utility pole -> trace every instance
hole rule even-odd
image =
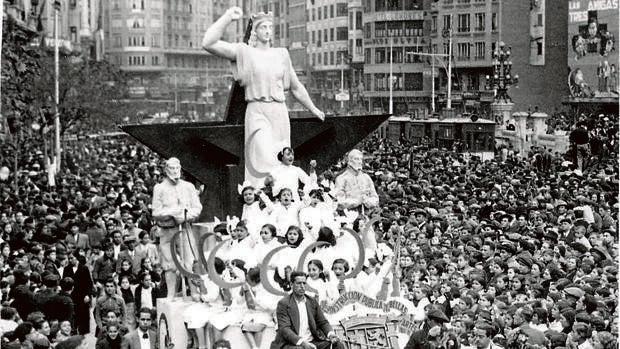
[[[448,57],[448,54],[431,53],[415,52],[408,52],[407,55],[422,56],[431,57],[432,75],[432,94],[431,109],[434,114],[435,111],[435,57]],[[450,98],[450,94],[448,94],[448,105],[451,105]],[[449,77],[451,73],[447,67],[446,71]],[[444,67],[445,69],[445,64]]]
[[[390,54],[389,75],[389,114],[393,114],[393,45],[392,38],[388,29],[388,39],[390,43]]]
[[[448,75],[447,98],[447,103],[446,107],[449,111],[452,107],[451,99],[452,79],[452,61],[451,63],[452,57],[452,41],[453,23],[452,18],[453,20],[452,14],[450,14],[450,26],[448,30],[448,35],[449,33],[448,40]]]
[[[55,168],[55,172],[59,174],[61,163],[61,159],[60,126],[59,103],[59,47],[58,30],[59,32],[58,14],[61,4],[59,0],[55,0],[54,3],[54,54],[55,98],[54,108],[55,142],[55,151],[56,155]]]

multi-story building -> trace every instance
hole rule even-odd
[[[112,0],[105,1],[104,16],[104,23],[106,42],[106,53],[110,61],[120,66],[131,78],[130,97],[162,105],[159,111],[181,113],[193,117],[222,117],[225,109],[227,93],[232,78],[229,61],[209,54],[201,48],[202,38],[207,28],[214,21],[214,3],[209,1],[159,0],[134,0],[128,1]],[[218,4],[217,9],[221,12],[227,4]],[[237,31],[231,29],[231,36]]]
[[[408,113],[420,116],[428,114],[431,97],[432,74],[430,66],[424,58],[415,53],[428,53],[430,25],[425,15],[431,6],[429,0],[389,0],[363,0],[364,11],[362,20],[364,27],[363,31],[364,39],[364,97],[370,110],[380,112],[389,112],[390,99],[393,100],[393,114],[400,114]],[[390,96],[390,82],[392,86],[392,98]]]
[[[347,1],[314,0],[307,3],[307,29],[308,45],[306,50],[311,78],[308,88],[312,98],[318,106],[326,111],[334,111],[339,109],[340,104],[336,99],[336,95],[342,90],[348,90],[350,82],[345,76],[349,76],[351,54],[349,50],[349,35],[352,28],[349,22],[349,5]]]
[[[55,9],[59,10],[57,16],[58,21],[57,34],[59,47],[65,52],[93,59],[103,59],[101,28],[99,19],[101,11],[101,0],[38,1],[34,0],[25,0],[17,2],[7,3],[4,8],[5,12],[24,25],[40,32],[43,46],[54,47],[54,31]]]
[[[560,58],[566,54],[566,14],[568,6],[566,2],[549,2],[545,10],[545,0],[517,1],[487,0],[434,0],[431,6],[431,50],[435,53],[448,54],[450,38],[452,42],[452,107],[458,112],[476,112],[491,116],[490,105],[494,100],[494,92],[488,89],[487,75],[492,74],[492,53],[500,41],[510,48],[513,75],[519,74],[519,82],[508,91],[515,105],[514,111],[538,108],[550,112],[560,105],[566,86],[566,66]],[[440,106],[446,107],[447,102],[447,74],[443,70],[438,93]],[[447,66],[445,59],[441,65]]]

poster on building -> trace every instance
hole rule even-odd
[[[618,97],[618,46],[616,42],[618,35],[619,8],[618,4],[619,0],[569,0],[568,37],[569,35],[568,65],[570,70],[568,80],[572,97]]]

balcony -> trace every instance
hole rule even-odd
[[[485,27],[483,26],[479,27],[474,27],[474,32],[483,32],[485,31]]]
[[[468,34],[470,32],[470,28],[469,26],[467,27],[458,27],[457,30],[457,34]]]

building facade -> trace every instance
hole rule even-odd
[[[17,20],[20,24],[39,32],[42,45],[46,47],[54,47],[55,26],[54,24],[56,8],[58,11],[57,15],[58,23],[57,31],[58,45],[63,53],[90,59],[103,59],[103,34],[100,20],[102,0],[77,0],[59,1],[55,7],[55,1],[43,1],[23,0],[4,4],[4,12]]]
[[[382,0],[363,0],[363,13],[362,17],[363,29],[364,71],[364,92],[363,96],[367,109],[374,112],[389,112],[390,98],[393,102],[393,114],[400,115],[408,113],[416,117],[421,117],[428,114],[431,98],[432,73],[431,68],[426,59],[415,53],[428,53],[430,46],[430,22],[425,14],[430,8],[430,0],[413,0],[409,1],[399,0],[390,1]],[[390,83],[392,87],[392,99],[390,95]]]
[[[224,115],[227,95],[232,79],[229,62],[221,58],[208,54],[201,46],[202,38],[207,28],[214,20],[214,8],[222,15],[228,4],[190,0],[133,0],[129,1],[112,0],[104,2],[104,22],[107,59],[121,67],[131,78],[129,97],[160,105],[159,112],[179,113],[189,117],[189,119],[220,118]],[[230,36],[236,35],[237,29],[232,27],[226,34]]]
[[[490,105],[494,100],[494,91],[489,90],[487,76],[492,74],[492,53],[500,41],[510,48],[513,75],[518,74],[519,82],[510,89],[508,93],[515,104],[514,109],[522,111],[533,110],[537,107],[550,113],[561,105],[562,97],[566,91],[566,66],[562,57],[566,51],[566,16],[568,3],[542,0],[520,1],[486,0],[435,0],[430,7],[432,52],[446,54],[450,51],[448,45],[451,37],[453,62],[452,67],[452,106],[458,112],[473,112],[490,117]],[[444,107],[447,103],[447,83],[443,72],[438,93],[440,106]]]

